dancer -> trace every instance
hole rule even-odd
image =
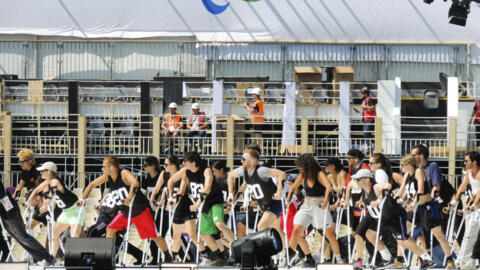
[[[294,221],[294,225],[293,236],[290,241],[288,250],[290,258],[293,258],[296,253],[297,243],[303,232],[312,224],[317,230],[322,230],[329,242],[334,253],[334,258],[337,263],[345,263],[341,257],[338,242],[335,236],[335,231],[331,214],[327,208],[332,187],[325,173],[321,168],[316,159],[310,154],[303,154],[297,158],[296,163],[300,172],[299,176],[292,187],[287,197],[288,202],[293,192],[299,185],[303,185],[306,194],[305,201],[295,216]],[[308,249],[305,253],[307,257],[306,266],[313,267],[315,262]]]
[[[62,213],[58,218],[54,230],[54,245],[53,256],[56,257],[60,244],[60,236],[66,229],[70,228],[70,233],[71,237],[78,237],[82,231],[82,227],[85,219],[85,213],[84,209],[80,209],[76,204],[78,198],[69,188],[65,186],[64,182],[57,177],[57,167],[55,163],[51,162],[46,162],[40,167],[36,169],[41,172],[41,176],[45,181],[43,182],[33,191],[28,200],[29,205],[35,197],[37,193],[42,192],[48,194],[49,200],[53,199],[55,201],[56,207],[62,209]]]
[[[148,199],[139,189],[139,183],[136,177],[127,169],[120,169],[120,164],[118,159],[113,156],[109,156],[103,159],[102,169],[103,174],[88,185],[83,194],[81,199],[85,200],[92,188],[99,186],[107,182],[113,195],[114,200],[111,203],[118,205],[120,211],[107,226],[106,237],[116,239],[117,232],[121,231],[127,227],[129,222],[129,207],[131,207],[131,216],[130,225],[135,225],[139,235],[142,240],[147,239],[152,239],[159,247],[163,244],[157,234]],[[132,201],[135,194],[135,199]]]
[[[224,204],[223,195],[220,186],[214,180],[211,168],[206,167],[200,156],[197,152],[192,151],[185,154],[184,159],[184,167],[172,176],[170,178],[168,183],[170,191],[175,183],[180,180],[186,184],[188,182],[190,187],[189,194],[193,204],[189,207],[192,212],[201,211],[200,230],[200,236],[212,252],[211,254],[212,264],[220,264],[224,262],[223,255],[219,249],[215,239],[212,236],[221,231],[230,243],[234,241],[234,236],[232,231],[228,228],[224,222]],[[172,202],[173,200],[172,193],[169,193],[169,201]]]

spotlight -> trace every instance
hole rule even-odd
[[[257,267],[262,267],[266,269],[274,269],[275,267],[272,262],[271,256],[275,255],[281,251],[283,247],[280,235],[275,229],[268,229],[251,234],[233,242],[231,246],[232,248],[232,256],[237,263],[241,263],[241,269],[253,269]]]
[[[458,25],[463,26],[465,26],[468,15],[470,11],[470,4],[471,0],[452,0],[452,4],[449,10],[448,17],[451,18],[449,23]]]

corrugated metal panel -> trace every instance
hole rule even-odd
[[[123,43],[123,44],[114,44],[114,79],[151,79],[158,73],[162,76],[172,76],[174,72],[179,70],[179,49],[177,43]]]
[[[60,68],[59,64],[61,59],[61,52],[57,43],[39,43],[38,46],[39,63],[38,64],[38,73],[40,77],[39,79],[52,76],[56,79],[61,79]]]
[[[346,45],[318,45],[296,44],[289,44],[286,49],[285,56],[287,61],[351,61],[351,51],[350,46]]]
[[[393,79],[395,77],[400,77],[404,81],[425,81],[427,82],[432,81],[439,82],[439,73],[443,72],[451,76],[455,76],[455,66],[452,64],[442,64],[438,63],[434,64],[430,63],[409,63],[393,62],[388,66],[389,79]]]
[[[389,60],[396,62],[418,62],[441,63],[454,63],[455,59],[455,54],[453,46],[435,46],[413,45],[410,46],[404,45],[399,46],[395,45],[396,46],[391,46],[390,51],[391,55]]]
[[[196,55],[198,59],[205,60],[229,60],[252,61],[281,61],[282,55],[281,49],[282,45],[280,44],[223,44],[219,45],[205,44],[198,44],[196,47]]]
[[[282,80],[282,70],[281,65],[277,62],[265,62],[243,61],[217,61],[215,69],[216,71],[215,76],[247,76],[251,77],[262,76],[268,76],[270,80]]]
[[[25,49],[23,43],[19,42],[7,42],[5,43],[0,43],[0,73],[5,74],[17,74],[21,79],[26,77],[24,64],[25,58]]]
[[[110,48],[108,43],[64,43],[63,48],[62,79],[110,79],[110,66],[111,56]]]
[[[355,47],[355,60],[358,61],[385,61],[385,46],[381,45],[358,45],[356,46]]]

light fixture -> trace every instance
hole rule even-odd
[[[452,0],[452,4],[449,10],[448,16],[450,19],[449,23],[458,25],[463,26],[465,26],[468,15],[470,11],[470,4],[471,0]]]

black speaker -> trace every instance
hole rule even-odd
[[[115,259],[114,238],[66,238],[65,255],[65,267],[68,269],[72,269],[72,267],[91,267],[91,269],[100,270],[114,269],[115,265]]]

